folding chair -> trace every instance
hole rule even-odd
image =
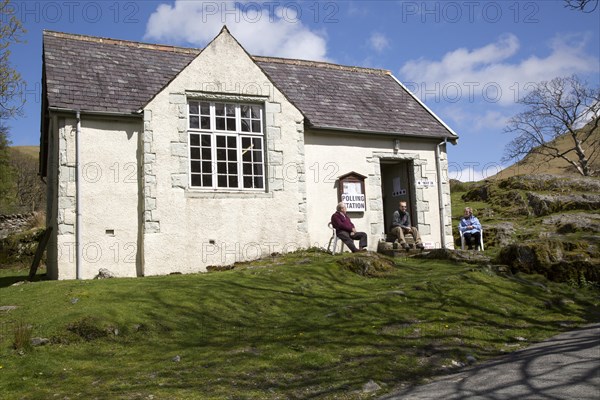
[[[338,243],[339,240],[340,244],[340,253],[344,251],[343,250],[344,243],[337,237],[335,228],[333,227],[331,221],[330,223],[329,221],[328,226],[332,231],[332,235],[329,241],[328,248],[327,246],[327,251],[331,253],[332,254],[336,254],[337,247]]]
[[[464,250],[465,250],[466,245],[466,241],[464,237],[463,232],[459,230],[461,242],[461,249]],[[483,229],[481,229],[480,234],[480,250],[483,251],[484,251],[483,233]]]

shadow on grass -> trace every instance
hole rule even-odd
[[[23,274],[25,275],[10,276],[6,276],[0,277],[0,288],[3,288],[8,287],[18,282],[25,281],[27,281],[28,277],[27,274]]]
[[[0,288],[8,287],[20,282],[25,282],[29,283],[29,270],[19,270],[17,271],[11,271],[15,275],[8,275],[0,276]],[[46,274],[36,274],[31,282],[37,282],[41,281],[46,280]]]
[[[585,399],[597,399],[600,380],[600,369],[597,356],[600,350],[600,324],[593,324],[572,332],[567,332],[525,349],[456,374],[435,381],[427,385],[411,387],[383,398],[389,400],[396,400],[412,398],[436,398],[453,399],[476,398],[521,398],[560,399],[572,398]]]
[[[176,388],[191,384],[199,390],[208,390],[202,380],[182,384],[177,378],[183,374],[195,375],[202,369],[217,369],[222,385],[211,385],[210,394],[218,396],[227,394],[232,385],[241,393],[266,390],[293,398],[326,398],[358,390],[371,379],[392,386],[401,382],[417,382],[426,377],[444,372],[438,363],[443,359],[463,359],[470,351],[483,358],[499,355],[498,348],[506,339],[503,335],[479,334],[486,329],[515,329],[519,322],[540,330],[546,330],[547,322],[532,315],[514,315],[508,320],[494,308],[478,304],[476,299],[451,296],[443,292],[448,289],[427,285],[429,276],[441,273],[413,266],[404,269],[423,274],[415,282],[424,281],[414,293],[407,294],[401,301],[408,304],[401,308],[397,298],[380,289],[385,279],[362,279],[328,266],[322,269],[312,268],[307,276],[249,275],[239,280],[214,280],[203,288],[212,299],[178,307],[177,319],[167,322],[175,331],[187,329],[188,335],[174,337],[171,344],[193,359],[182,371],[166,373],[164,385]],[[475,314],[461,332],[443,330],[444,323],[459,327],[464,321],[450,314],[440,325],[426,326],[443,313],[447,302]],[[155,309],[167,309],[173,305],[157,292],[153,299]],[[472,283],[493,292],[495,288],[485,282],[472,278]],[[520,302],[519,296],[502,292],[505,301]],[[211,353],[206,359],[192,355],[197,351]],[[236,308],[244,310],[236,313],[227,312]],[[422,314],[429,320],[418,320]],[[381,296],[372,294],[380,290]]]

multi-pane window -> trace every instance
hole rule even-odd
[[[215,189],[231,189],[235,190],[250,189],[264,189],[264,157],[263,110],[261,105],[224,103],[197,101],[188,102],[189,124],[190,166],[190,183],[191,187]]]

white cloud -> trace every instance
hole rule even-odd
[[[173,5],[160,4],[149,18],[146,28],[145,39],[164,41],[171,43],[188,43],[202,48],[218,34],[224,24],[248,52],[254,55],[261,55],[314,60],[327,60],[326,51],[326,41],[324,35],[312,31],[302,23],[299,17],[302,3],[255,2],[246,0],[238,1],[229,0],[217,2],[182,0],[176,0]]]
[[[381,33],[375,32],[370,36],[369,41],[370,46],[377,52],[379,53],[389,47],[389,41],[387,37]]]
[[[472,167],[468,167],[461,170],[449,170],[448,175],[449,179],[454,179],[463,182],[479,181],[488,177],[494,174],[484,174],[484,172],[476,169]]]
[[[448,174],[448,178],[458,180],[462,182],[467,182],[480,181],[491,177],[501,172],[506,166],[499,163],[494,163],[490,162],[483,166],[479,165],[470,165],[465,168],[461,170],[450,170]]]
[[[459,132],[465,129],[475,132],[485,132],[502,130],[506,126],[509,119],[513,114],[511,109],[498,108],[488,109],[477,107],[471,107],[467,108],[456,104],[451,106],[442,108],[439,113],[443,117],[442,119],[450,123]]]
[[[585,53],[585,45],[588,39],[585,35],[574,35],[557,37],[549,43],[550,53],[545,57],[531,56],[520,61],[510,62],[511,58],[517,55],[520,45],[518,38],[511,33],[501,37],[495,42],[472,50],[460,48],[447,53],[438,61],[421,59],[408,61],[400,70],[401,78],[413,92],[420,96],[436,94],[443,100],[453,102],[465,101],[472,102],[480,100],[504,106],[514,104],[516,100],[524,96],[529,83],[537,82],[575,73],[599,72],[599,60]]]

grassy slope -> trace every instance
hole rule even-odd
[[[16,151],[29,156],[33,158],[38,159],[39,155],[39,146],[11,146],[11,150]]]
[[[543,281],[540,277],[516,278],[500,277],[483,268],[439,262],[399,259],[394,270],[383,278],[365,278],[342,268],[335,261],[353,255],[335,256],[306,252],[251,263],[233,271],[206,274],[95,281],[50,281],[7,287],[15,278],[15,271],[0,271],[0,305],[17,305],[17,310],[0,313],[0,386],[6,399],[82,398],[123,399],[323,398],[356,399],[370,397],[360,392],[363,385],[372,379],[383,387],[379,395],[395,386],[449,371],[452,360],[463,362],[470,353],[480,361],[526,345],[515,338],[522,337],[533,343],[568,327],[591,321],[598,308],[597,294]],[[51,338],[53,344],[17,352],[11,348],[17,326],[33,326],[33,336]]]

